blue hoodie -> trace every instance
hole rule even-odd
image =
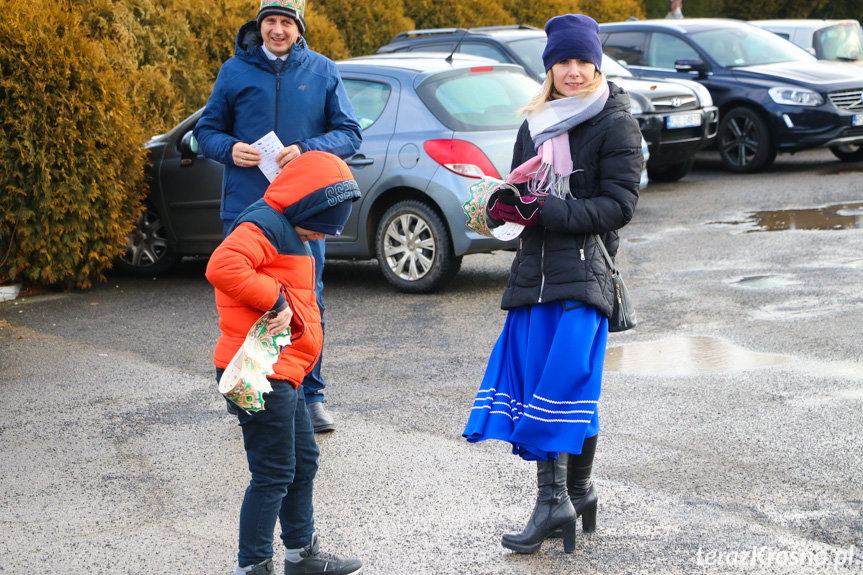
[[[334,61],[308,49],[303,38],[294,45],[282,70],[278,74],[262,49],[256,21],[251,21],[242,26],[236,38],[235,55],[223,64],[203,113],[193,132],[205,156],[224,164],[220,218],[231,222],[248,206],[262,198],[269,182],[257,166],[243,168],[234,164],[231,153],[233,145],[238,142],[252,143],[273,130],[284,145],[298,144],[302,152],[313,150],[325,151],[343,158],[353,156],[361,142],[361,130]]]

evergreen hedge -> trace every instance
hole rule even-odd
[[[0,13],[0,127],[2,166],[0,204],[0,279],[15,280],[21,278],[42,284],[58,284],[68,287],[86,287],[106,269],[123,246],[139,208],[143,187],[144,155],[140,146],[146,134],[132,113],[124,89],[124,79],[115,70],[101,43],[90,38],[79,13],[51,0],[11,0]]]

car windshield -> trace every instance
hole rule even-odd
[[[754,26],[718,29],[690,34],[692,39],[697,44],[713,59],[724,67],[740,67],[787,62],[811,62],[816,58],[804,50],[772,33]]]
[[[508,42],[509,47],[527,67],[529,72],[537,77],[544,79],[546,75],[542,58],[542,55],[546,45],[546,36],[537,36],[537,37],[515,40]]]
[[[516,128],[523,122],[518,113],[540,89],[539,84],[522,73],[499,70],[493,70],[491,66],[479,66],[455,75],[433,76],[418,86],[417,93],[434,115],[448,128],[458,131],[485,131]]]
[[[863,33],[859,24],[848,22],[828,27],[814,33],[813,42],[817,58],[832,60],[858,60],[863,59]]]
[[[620,63],[616,61],[607,55],[603,53],[602,64],[602,71],[609,77],[633,77],[632,73]]]

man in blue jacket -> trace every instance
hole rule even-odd
[[[361,130],[335,64],[329,59],[309,49],[303,37],[306,27],[304,16],[305,0],[261,0],[257,19],[242,26],[237,35],[235,55],[222,65],[212,92],[194,132],[204,155],[224,164],[221,210],[225,233],[229,230],[235,218],[247,207],[262,197],[270,182],[259,167],[261,156],[252,144],[273,130],[284,146],[275,157],[281,168],[304,152],[311,150],[325,151],[343,158],[352,156],[361,144]],[[320,361],[303,382],[305,397],[315,432],[331,431],[336,427],[333,418],[323,407],[325,382],[320,375]],[[322,275],[324,264],[324,240],[308,242],[315,260],[316,291],[323,324]]]

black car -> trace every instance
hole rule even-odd
[[[718,110],[713,104],[709,92],[697,83],[686,80],[680,82],[646,81],[640,80],[618,63],[606,58],[602,62],[602,71],[631,96],[633,114],[638,121],[648,146],[650,155],[647,167],[650,178],[659,181],[676,181],[688,173],[698,150],[711,144],[715,138],[718,126]],[[390,43],[378,49],[378,53],[407,52],[430,52],[472,54],[522,66],[528,74],[541,83],[545,77],[542,54],[546,44],[546,33],[542,30],[531,26],[515,25],[493,27],[416,30],[397,34]]]
[[[767,31],[739,20],[723,19],[663,19],[600,24],[600,35],[604,51],[613,58],[624,61],[633,73],[641,77],[668,79],[693,78],[709,89],[721,114],[717,144],[724,165],[731,171],[744,173],[760,171],[772,163],[778,152],[793,152],[826,146],[842,161],[863,161],[863,68],[840,63],[820,61],[802,49]]]

